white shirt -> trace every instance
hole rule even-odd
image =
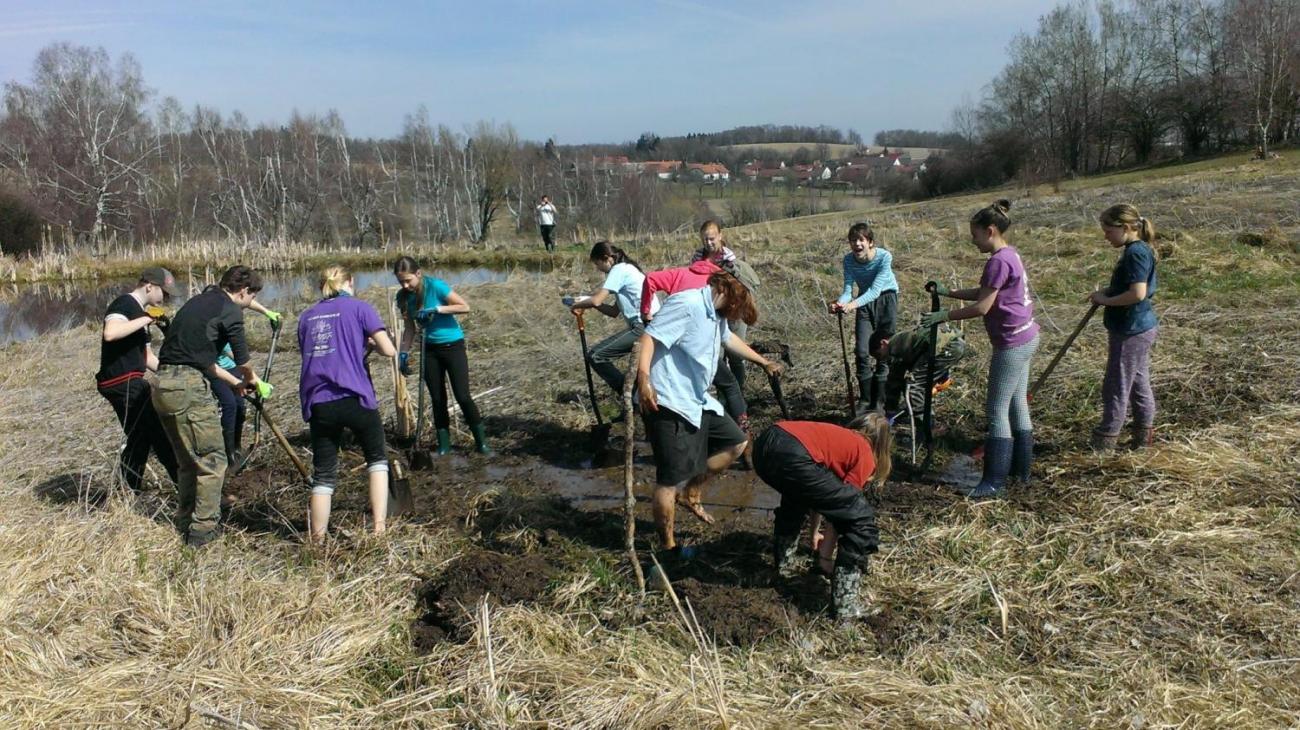
[[[536,209],[538,221],[540,225],[555,225],[556,207],[550,202],[544,204],[538,205]]]

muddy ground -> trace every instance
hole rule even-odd
[[[454,529],[463,535],[469,546],[456,560],[426,578],[418,591],[418,615],[412,617],[410,637],[416,651],[427,651],[442,641],[465,641],[476,605],[485,595],[492,603],[549,606],[556,586],[578,575],[596,575],[603,591],[633,591],[633,574],[624,551],[622,439],[616,432],[605,454],[589,451],[587,435],[552,427],[510,444],[499,441],[499,452],[486,457],[471,453],[467,436],[456,436],[453,454],[435,458],[432,470],[407,472],[416,508],[393,523]],[[829,581],[818,574],[785,581],[773,575],[770,554],[771,513],[780,496],[739,464],[714,480],[706,489],[704,503],[717,522],[710,526],[679,509],[678,538],[698,549],[696,558],[682,562],[656,552],[677,594],[688,601],[701,628],[719,643],[746,647],[812,622],[829,620]],[[232,526],[295,540],[305,528],[305,487],[273,442],[263,442],[246,470],[230,480],[227,520]],[[872,495],[880,514],[882,540],[901,530],[899,518],[926,520],[954,505],[952,499],[934,487],[893,480],[884,493]],[[336,492],[331,533],[344,541],[366,530],[367,506],[360,452],[346,450],[341,457],[340,489]],[[654,533],[648,502],[654,471],[647,443],[637,441],[635,469],[638,503],[638,548],[647,573],[652,566],[648,552]],[[675,610],[665,597],[652,595],[648,601],[625,612],[602,612],[601,621],[614,627],[646,616],[673,622]],[[884,652],[898,637],[895,616],[877,615],[865,624]],[[296,448],[305,447],[305,433],[291,438]]]

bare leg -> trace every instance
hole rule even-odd
[[[658,531],[661,544],[665,549],[673,549],[676,545],[674,532],[675,510],[678,491],[677,486],[663,486],[657,485],[653,491],[652,505],[653,517]]]
[[[823,573],[829,575],[833,573],[835,552],[838,540],[836,531],[830,523],[826,522],[824,526],[825,531],[818,547],[818,554],[819,566]]]
[[[701,504],[703,486],[715,475],[725,470],[743,454],[748,445],[748,440],[710,456],[706,463],[706,471],[687,482],[684,495],[678,499],[678,503],[690,510],[696,517],[707,524],[711,524],[715,522],[714,518],[704,510]]]
[[[309,501],[309,509],[308,522],[310,541],[315,542],[322,542],[326,535],[331,511],[332,495],[324,494],[311,494]]]
[[[385,471],[375,471],[369,473],[369,496],[375,535],[382,535],[385,531],[389,492],[388,485],[389,473]]]

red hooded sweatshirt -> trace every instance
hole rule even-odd
[[[640,304],[642,321],[649,320],[651,303],[656,292],[662,291],[668,296],[682,291],[701,288],[708,285],[708,279],[713,274],[723,270],[710,260],[704,259],[694,262],[688,266],[651,272],[646,275],[643,285]]]

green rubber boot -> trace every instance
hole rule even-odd
[[[471,427],[471,431],[475,441],[475,450],[481,454],[489,454],[493,453],[487,443],[484,426],[481,422]]]
[[[450,453],[451,449],[451,439],[449,429],[436,429],[437,446],[436,453],[439,455],[446,455]]]

